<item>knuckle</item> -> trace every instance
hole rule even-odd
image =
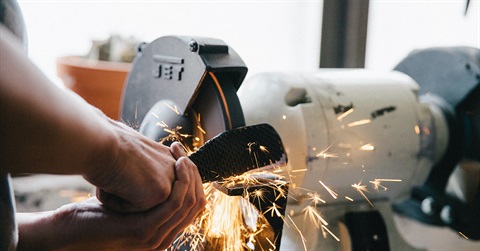
[[[179,200],[172,200],[170,203],[171,210],[175,210],[176,211],[180,208],[182,207],[182,202]]]
[[[185,198],[184,203],[183,203],[186,208],[193,208],[196,203],[196,199],[194,195],[190,195]]]
[[[192,161],[187,157],[184,156],[178,159],[178,163],[183,166],[188,167],[194,165]]]

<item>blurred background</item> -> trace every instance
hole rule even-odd
[[[231,0],[188,1],[148,0],[139,1],[125,0],[18,0],[27,25],[30,58],[50,77],[56,81],[55,62],[56,58],[67,55],[83,55],[88,53],[92,40],[106,39],[114,33],[126,37],[132,36],[142,41],[149,42],[160,36],[171,35],[181,35],[213,37],[222,39],[239,53],[249,68],[249,76],[257,72],[274,71],[313,71],[319,67],[322,27],[323,1],[317,0]],[[470,0],[468,12],[465,11],[467,0],[370,0],[368,10],[368,29],[366,37],[365,67],[371,69],[390,70],[413,49],[440,46],[462,46],[480,47],[480,0]]]

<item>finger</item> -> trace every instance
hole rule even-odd
[[[158,234],[158,230],[162,225],[169,224],[169,220],[174,217],[176,213],[182,206],[187,193],[190,182],[190,179],[188,169],[178,165],[175,169],[177,178],[173,184],[170,196],[165,202],[148,211],[141,222],[142,226],[142,230],[140,230],[140,241],[144,246],[148,250],[154,249],[160,245],[167,233],[164,233],[163,236]]]
[[[176,235],[193,221],[194,217],[197,213],[196,213],[186,221],[185,220],[194,207],[196,203],[196,196],[195,165],[186,157],[182,157],[177,161],[177,165],[187,170],[191,181],[189,188],[189,190],[185,196],[181,209],[176,212],[169,221],[162,226],[158,230],[158,240],[161,240],[160,246],[158,248],[162,249],[166,249],[171,243]],[[165,239],[168,237],[168,240]]]
[[[175,216],[176,212],[182,207],[184,199],[187,193],[190,179],[187,169],[180,166],[176,167],[176,172],[177,180],[175,180],[173,185],[171,194],[169,198],[163,203],[154,208],[150,211],[148,219],[145,219],[145,222],[152,223],[155,225],[148,225],[144,227],[153,230],[152,234],[146,243],[145,243],[148,249],[158,249],[157,247],[161,244],[167,233],[158,234],[158,229],[162,226],[166,224],[170,224],[170,219]]]
[[[160,209],[155,215],[155,221],[159,228],[172,218],[177,211],[181,209],[188,191],[191,181],[191,179],[188,168],[185,168],[185,166],[176,164],[175,168],[176,172],[176,179],[172,188],[170,196],[165,202],[158,206]],[[164,214],[166,210],[167,214]]]
[[[188,165],[193,174],[194,182],[195,204],[189,211],[188,214],[181,223],[176,226],[165,238],[161,246],[167,246],[175,240],[173,239],[187,227],[194,222],[197,217],[203,210],[207,202],[206,200],[201,178],[197,170],[195,165],[190,165],[194,163],[192,163]]]
[[[172,239],[180,232],[186,227],[193,222],[196,218],[203,210],[207,202],[206,200],[202,182],[202,180],[199,174],[194,165],[190,166],[190,167],[193,172],[194,179],[195,197],[195,204],[193,208],[189,211],[189,214],[185,217],[184,221],[175,228],[172,232],[176,232],[176,234],[170,234],[173,236],[168,236],[172,238]]]
[[[186,152],[184,148],[180,142],[175,142],[171,144],[170,149],[171,154],[175,157],[174,158],[178,160],[180,157],[187,156]]]

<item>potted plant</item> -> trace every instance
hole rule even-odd
[[[92,41],[92,45],[90,51],[87,56],[66,56],[58,58],[56,63],[57,69],[57,74],[62,80],[66,87],[72,90],[81,96],[88,102],[101,110],[108,116],[113,119],[119,119],[119,109],[124,85],[127,75],[131,68],[131,64],[136,53],[136,49],[139,43],[133,38],[124,39],[117,35],[115,35],[103,41]]]

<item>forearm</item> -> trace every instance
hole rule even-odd
[[[106,117],[89,105],[85,101],[69,91],[62,90],[53,84],[34,66],[18,48],[7,30],[1,26],[0,47],[0,139],[0,160],[2,171],[13,173],[34,173],[38,172],[60,174],[82,174],[86,172],[85,168],[93,168],[103,163],[98,163],[98,155],[107,157],[113,153],[107,153],[108,145],[114,142],[114,133]]]
[[[160,204],[168,198],[175,178],[174,167],[176,160],[172,155],[169,148],[150,139],[123,124],[110,119],[75,94],[60,89],[53,84],[31,63],[15,45],[13,39],[4,28],[0,28],[0,114],[0,172],[25,173],[80,174],[91,183],[99,188],[99,199],[108,207],[118,211],[143,211]]]

